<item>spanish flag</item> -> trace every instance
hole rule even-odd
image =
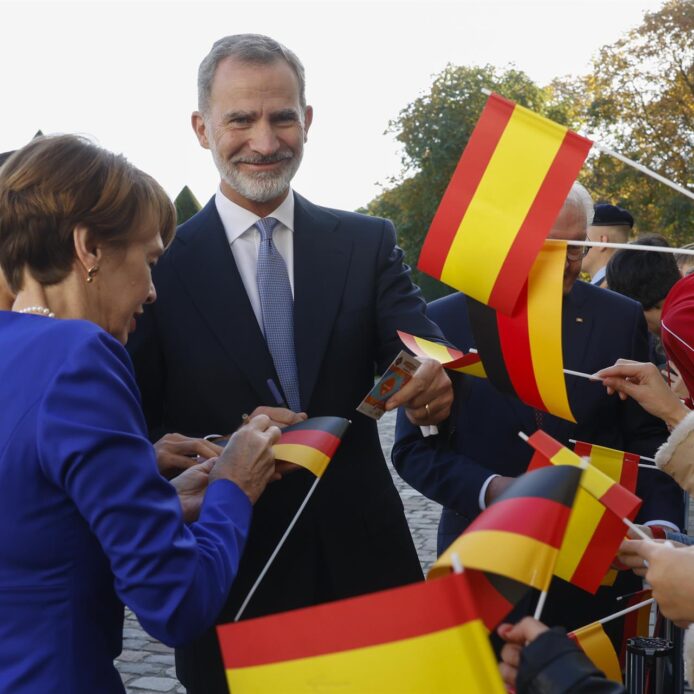
[[[296,694],[336,691],[346,694],[373,692],[388,694],[427,694],[431,692],[465,692],[469,694],[501,694],[505,692],[484,625],[477,615],[464,572],[438,581],[424,582],[363,596],[222,626],[217,628],[229,689],[234,694],[289,692]]]
[[[631,492],[635,494],[638,475],[638,466],[641,459],[639,455],[581,441],[577,441],[574,445],[574,453],[581,457],[588,457],[593,465]]]
[[[555,466],[525,474],[515,480],[511,486],[470,524],[468,528],[451,544],[430,569],[428,577],[434,578],[450,571],[452,566],[452,555],[456,554],[463,567],[501,575],[542,591],[548,588],[581,477],[581,469],[567,466]]]
[[[422,358],[429,358],[439,362],[444,368],[458,372],[485,378],[486,376],[479,355],[475,352],[464,353],[457,349],[400,331],[397,331],[398,336],[406,347],[416,356]]]
[[[551,228],[593,143],[546,118],[492,93],[463,153],[426,236],[418,264],[420,270],[482,302],[506,314],[510,314],[518,300],[533,262]]]
[[[310,471],[317,477],[321,477],[338,448],[350,422],[343,418],[326,416],[310,418],[297,424],[286,427],[282,430],[280,440],[272,447],[276,459],[300,465]]]
[[[595,593],[607,573],[620,545],[626,534],[623,518],[633,519],[641,503],[640,499],[595,467],[586,463],[585,471],[581,479],[581,488],[578,492],[566,533],[555,568],[555,575],[591,593]],[[580,468],[583,464],[581,458],[539,429],[527,441],[536,451],[528,469],[533,470],[549,465],[570,466]]]
[[[595,622],[567,634],[583,651],[598,669],[603,672],[607,679],[617,682],[622,683],[622,670],[614,646],[599,622]]]
[[[562,323],[563,277],[566,258],[566,242],[552,241],[545,244],[534,263],[515,309],[509,317],[472,299],[468,299],[468,312],[476,346],[489,380],[501,391],[514,395],[533,408],[545,411],[575,423],[568,399],[563,368],[562,337]]]

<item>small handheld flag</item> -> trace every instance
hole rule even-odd
[[[502,392],[514,395],[530,406],[574,422],[575,420],[568,401],[563,368],[562,339],[562,289],[566,250],[566,243],[554,242],[545,244],[533,265],[512,315],[502,314],[473,299],[468,299],[468,312],[475,343],[489,380]]]
[[[486,375],[480,357],[475,350],[466,354],[457,349],[400,331],[397,331],[398,336],[406,347],[418,357],[434,359],[447,369],[480,377],[485,379]]]
[[[302,422],[287,427],[282,430],[280,440],[272,447],[276,459],[297,464],[309,470],[317,477],[322,476],[328,464],[337,450],[350,423],[348,419],[337,417],[325,417],[310,418]]]
[[[461,157],[426,236],[418,264],[420,270],[505,314],[511,314],[520,295],[531,267],[592,145],[591,141],[544,117],[492,93]]]
[[[347,694],[382,692],[386,694],[427,694],[431,692],[458,691],[470,694],[504,694],[504,689],[485,629],[477,615],[466,579],[466,573],[450,575],[439,581],[423,582],[363,596],[222,626],[217,628],[229,689],[235,694],[254,692],[292,692],[296,694],[312,694],[318,691],[337,691]]]
[[[451,571],[451,556],[456,553],[466,570],[473,569],[498,574],[543,591],[547,591],[581,477],[581,469],[562,466],[542,469],[518,477],[506,491],[475,519],[438,559],[429,571],[429,579]]]
[[[622,672],[616,651],[600,622],[595,622],[567,634],[584,652],[597,668],[603,672],[608,680],[622,683]]]
[[[608,571],[626,531],[623,518],[633,519],[641,503],[640,499],[595,467],[588,464],[581,479],[581,488],[577,496],[555,569],[555,575],[591,593],[596,592]],[[532,470],[551,465],[566,465],[579,468],[583,463],[580,458],[544,432],[540,430],[529,437],[528,442],[536,451],[528,469]]]

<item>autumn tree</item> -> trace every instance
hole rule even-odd
[[[450,178],[487,99],[483,89],[492,90],[555,121],[592,136],[599,143],[645,165],[681,185],[692,186],[692,149],[694,145],[694,0],[668,0],[658,12],[646,14],[642,23],[614,44],[600,49],[589,75],[557,78],[545,87],[538,86],[526,74],[514,68],[501,69],[491,66],[447,66],[434,80],[430,91],[414,100],[389,125],[389,130],[403,146],[402,172],[366,207],[369,213],[393,218],[408,262],[415,266],[425,235]],[[694,205],[683,195],[604,154],[592,154],[580,176],[596,200],[622,205],[634,213],[639,231],[658,231],[677,244],[694,241],[691,219]],[[450,289],[415,270],[415,278],[429,299],[444,294]]]
[[[430,91],[418,98],[404,109],[389,125],[388,129],[403,146],[403,170],[400,177],[390,181],[390,186],[366,207],[370,214],[388,217],[397,224],[399,242],[405,252],[408,264],[415,265],[427,230],[460,156],[475,126],[487,98],[483,90],[493,90],[537,112],[549,115],[557,120],[565,121],[567,114],[561,98],[551,98],[551,94],[534,84],[525,73],[514,68],[500,70],[491,66],[461,67],[449,65],[435,78]],[[451,291],[448,287],[415,270],[415,279],[429,299]]]
[[[603,47],[593,62],[592,74],[582,79],[585,95],[581,118],[596,141],[654,170],[663,176],[685,187],[694,182],[694,0],[669,0],[659,11],[646,14],[641,25],[628,32],[613,45]],[[601,154],[590,159],[583,179],[596,198],[623,205],[633,213],[640,231],[660,232],[677,245],[694,241],[692,221],[694,206],[688,198],[607,155]]]

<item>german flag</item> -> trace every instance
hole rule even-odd
[[[314,417],[283,429],[279,441],[272,447],[276,459],[293,463],[301,466],[312,472],[317,477],[321,477],[338,448],[345,433],[350,423],[347,419],[336,417]]]
[[[591,593],[595,593],[607,573],[620,545],[626,534],[623,518],[633,519],[641,503],[640,499],[595,467],[586,463],[585,471],[581,479],[581,488],[577,496],[555,569],[555,575]],[[584,464],[578,456],[541,430],[537,430],[527,441],[536,451],[528,469],[533,470],[550,465],[580,467]]]
[[[599,622],[595,622],[567,634],[583,651],[598,669],[603,672],[607,679],[617,682],[622,683],[622,670],[614,646]]]
[[[586,457],[590,459],[590,463],[631,492],[635,494],[638,475],[638,466],[641,459],[639,455],[580,441],[576,441],[574,445],[574,453],[581,457]]]
[[[452,566],[452,555],[456,554],[463,567],[501,575],[542,591],[548,588],[581,476],[581,469],[567,466],[556,466],[535,471],[521,476],[492,504],[476,518],[439,558],[429,571],[428,578],[434,578],[450,571]]]
[[[506,314],[510,314],[518,300],[533,262],[551,228],[590,149],[592,142],[545,118],[494,93],[488,101],[462,155],[426,236],[418,263],[420,270],[482,302]]]
[[[479,616],[488,631],[492,632],[511,611],[524,597],[530,591],[529,586],[514,580],[495,574],[473,569],[465,569],[465,573],[469,587],[474,598]]]
[[[255,692],[291,692],[295,694],[313,694],[318,691],[338,691],[348,694],[370,692],[423,694],[458,691],[470,694],[501,694],[505,692],[484,625],[478,617],[465,574],[455,574],[437,581],[422,582],[386,591],[222,626],[217,628],[229,689],[236,694]]]
[[[479,355],[475,352],[464,353],[457,349],[400,331],[397,331],[398,336],[406,347],[417,357],[435,359],[446,369],[479,377],[486,378],[486,374],[482,365]]]
[[[563,369],[562,338],[562,291],[566,252],[566,242],[553,241],[545,244],[533,265],[516,307],[510,316],[504,315],[472,299],[468,299],[468,312],[475,343],[489,380],[502,391],[516,396],[529,406],[575,422],[568,400]]]

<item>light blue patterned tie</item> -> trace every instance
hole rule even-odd
[[[272,233],[278,222],[277,218],[260,218],[256,224],[261,236],[257,265],[257,284],[260,298],[264,335],[289,407],[296,412],[300,411],[300,400],[294,342],[293,317],[293,298],[289,278],[285,261],[272,242]]]

